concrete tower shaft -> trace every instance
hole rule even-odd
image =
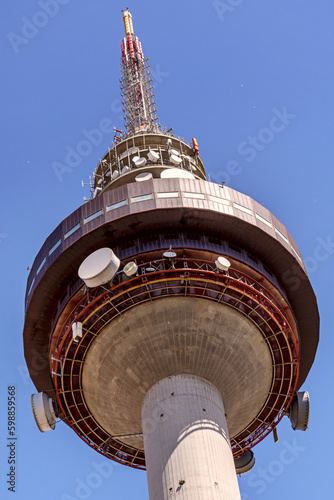
[[[240,496],[223,404],[220,394],[217,389],[206,381],[193,376],[179,375],[161,380],[148,391],[143,402],[142,411],[142,418],[149,490],[151,499],[170,500],[178,495],[186,500],[240,500]]]

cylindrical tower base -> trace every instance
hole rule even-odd
[[[211,383],[192,375],[178,375],[163,379],[152,387],[145,396],[142,407],[142,423],[149,492],[150,500],[169,500],[177,497],[187,500],[241,500],[221,395]]]

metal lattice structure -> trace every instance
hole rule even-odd
[[[155,99],[152,76],[148,59],[144,58],[141,44],[138,38],[133,34],[132,21],[132,17],[129,11],[125,11],[123,17],[125,28],[126,37],[122,40],[121,83],[122,101],[124,117],[124,121],[127,135],[132,135],[142,131],[157,131],[159,127]]]
[[[217,273],[214,265],[209,262],[184,259],[178,259],[172,264],[165,259],[149,263],[152,269],[149,275],[145,273],[146,264],[140,266],[139,276],[123,283],[121,274],[119,274],[120,283],[111,290],[103,287],[95,289],[88,295],[79,291],[77,295],[81,298],[72,310],[61,331],[53,348],[52,366],[53,378],[59,405],[64,415],[68,415],[68,423],[82,439],[99,452],[121,463],[138,468],[145,468],[145,458],[142,450],[127,445],[123,440],[128,436],[110,436],[98,423],[91,414],[84,397],[82,386],[82,372],[86,355],[93,341],[100,333],[105,325],[128,310],[140,304],[175,296],[184,297],[196,297],[217,302],[223,307],[232,307],[254,323],[261,331],[271,352],[273,375],[272,385],[264,405],[247,427],[230,439],[234,456],[240,455],[263,439],[280,421],[293,396],[298,376],[298,345],[292,328],[282,308],[268,290],[248,276],[233,269],[226,275]],[[73,341],[71,327],[73,321],[81,321],[85,332],[79,343]]]

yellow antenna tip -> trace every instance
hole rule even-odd
[[[125,31],[126,36],[133,35],[134,35],[132,19],[132,15],[130,11],[126,10],[125,9],[123,16],[123,20]]]

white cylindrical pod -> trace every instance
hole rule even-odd
[[[120,265],[120,261],[110,248],[102,248],[90,254],[82,263],[78,271],[78,275],[85,283],[87,287],[92,288],[106,284],[114,277]]]
[[[149,493],[150,500],[166,500],[180,496],[185,500],[240,500],[240,494],[221,395],[212,384],[198,377],[189,375],[178,375],[163,379],[152,387],[145,396],[142,407],[142,424]]]

